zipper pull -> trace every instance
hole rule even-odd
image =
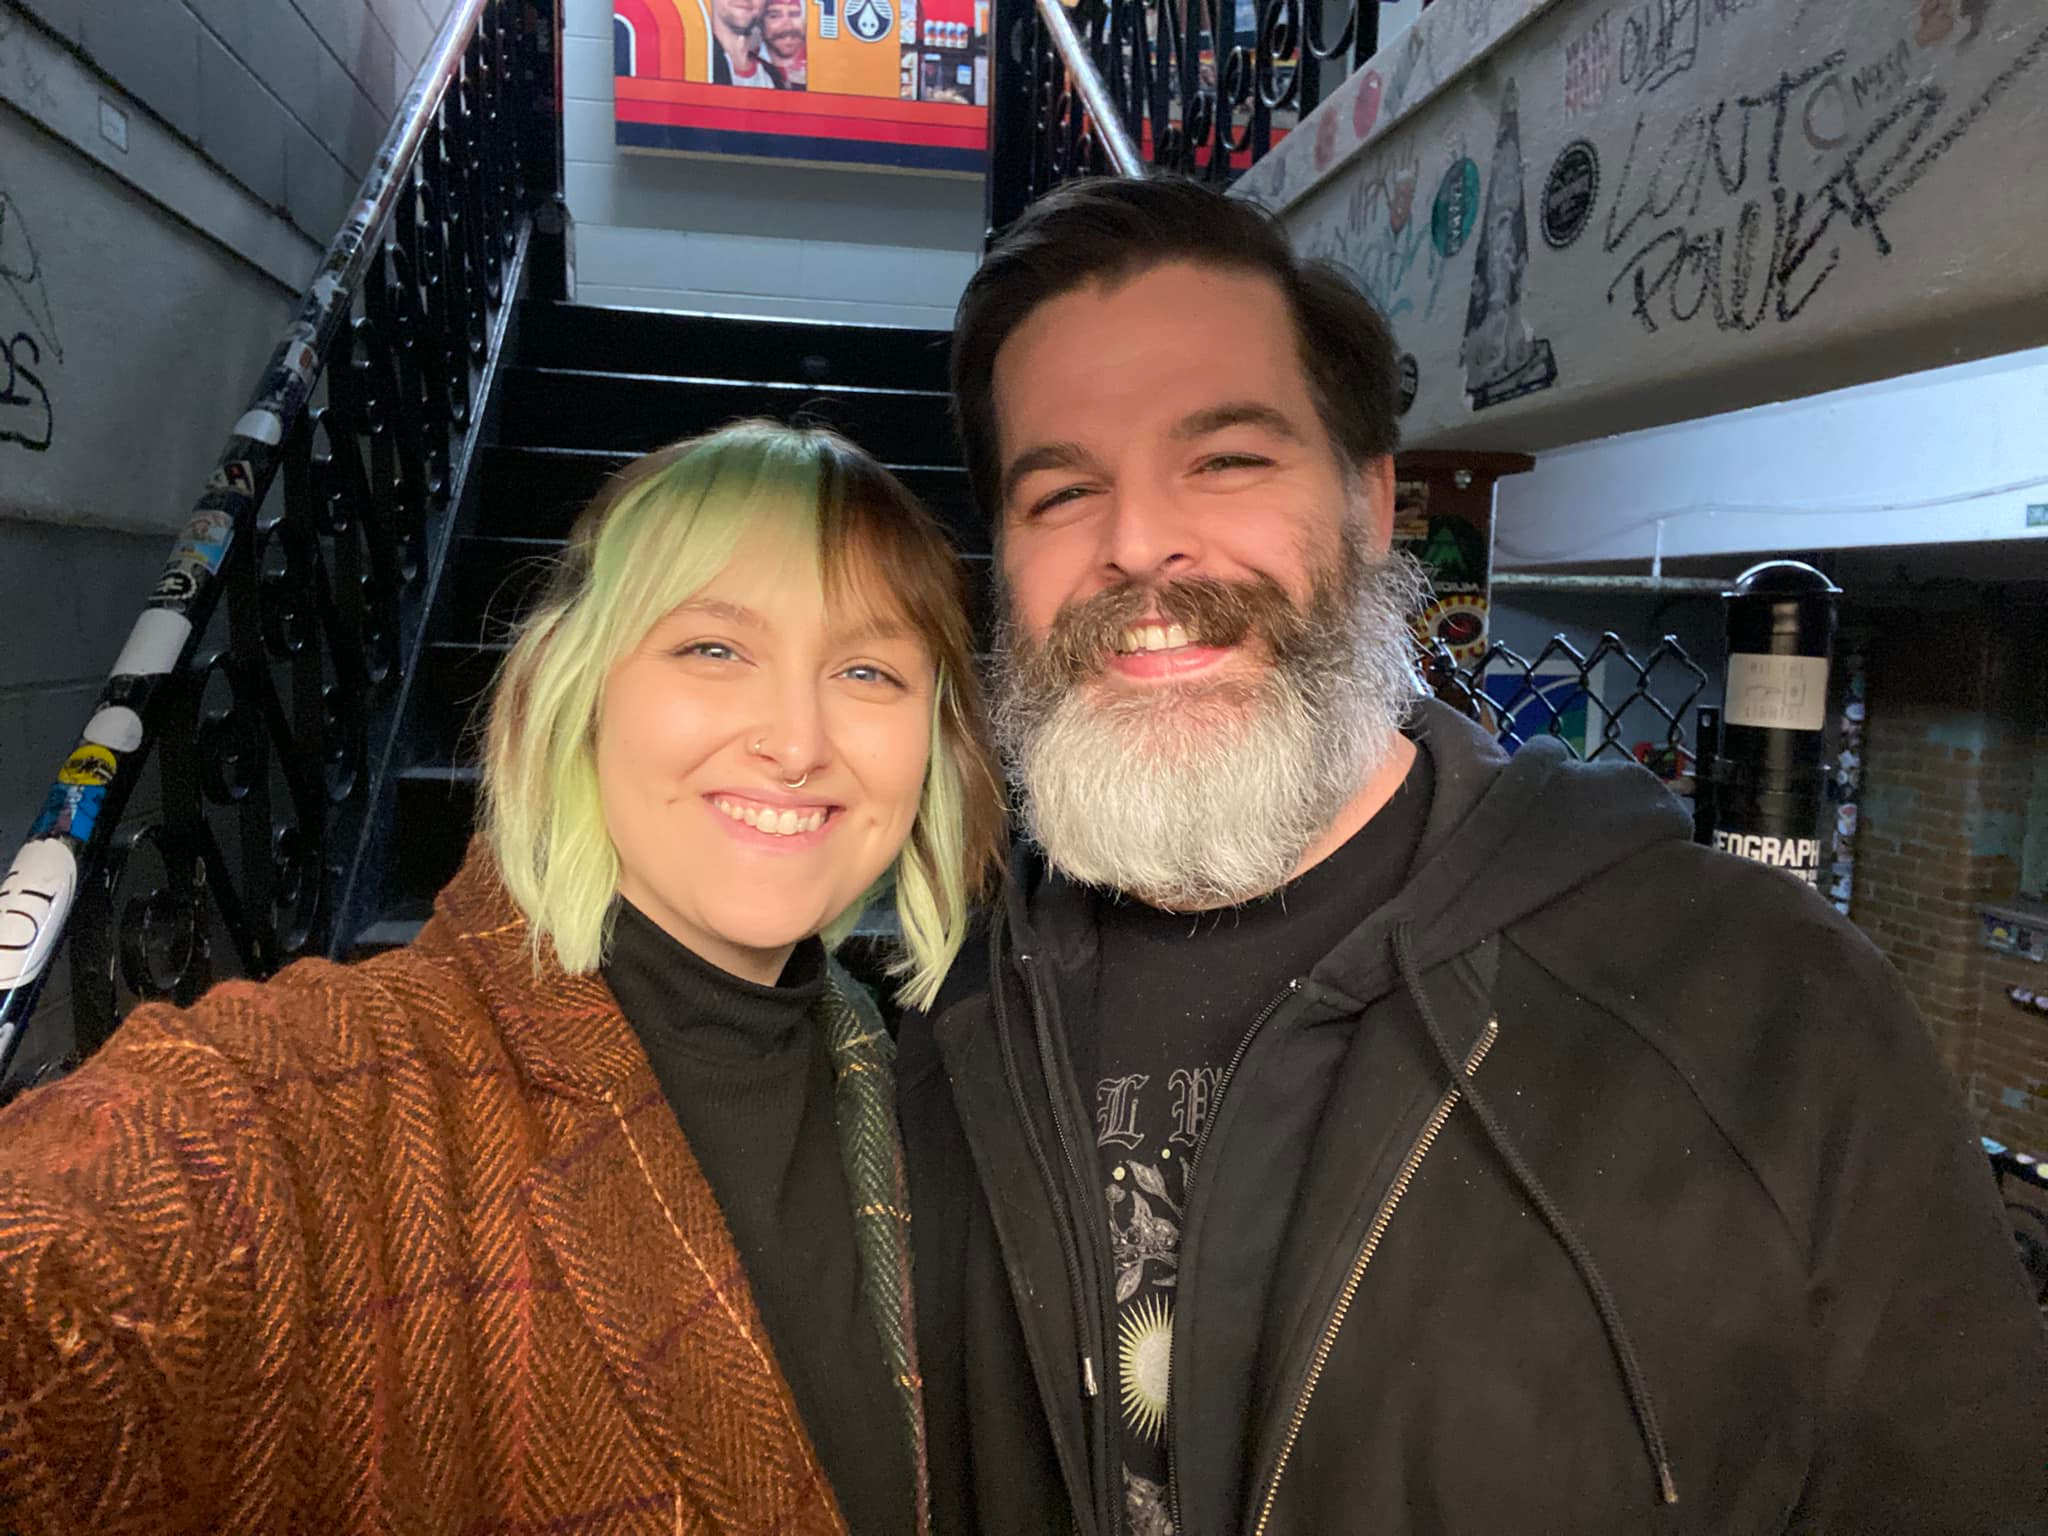
[[[1100,1395],[1091,1354],[1084,1352],[1081,1358],[1082,1373],[1085,1394],[1090,1400]]]

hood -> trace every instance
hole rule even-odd
[[[1433,760],[1434,790],[1428,822],[1409,880],[1394,900],[1370,915],[1314,971],[1312,981],[1360,1002],[1370,1002],[1398,984],[1389,948],[1392,931],[1403,924],[1412,931],[1416,959],[1426,967],[1472,947],[1652,845],[1691,839],[1693,821],[1681,802],[1654,775],[1633,762],[1580,763],[1561,741],[1546,737],[1526,744],[1511,758],[1478,725],[1434,699],[1422,701],[1409,720],[1408,733]]]

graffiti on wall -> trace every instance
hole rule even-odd
[[[1559,373],[1548,340],[1536,337],[1522,311],[1529,242],[1517,85],[1511,80],[1504,86],[1483,214],[1480,221],[1460,357],[1468,400],[1475,411],[1551,387]]]
[[[1652,332],[1702,319],[1726,331],[1795,320],[1826,286],[1843,259],[1845,241],[1859,241],[1880,258],[1893,254],[1885,218],[2048,54],[2048,30],[2027,42],[1982,90],[1960,100],[1931,79],[1884,94],[1887,51],[1873,70],[1851,70],[1845,49],[1797,70],[1781,71],[1771,85],[1689,108],[1665,130],[1648,131],[1648,116],[1636,115],[1606,212],[1601,246],[1617,259],[1605,293]],[[1831,116],[1856,99],[1857,81],[1877,110],[1853,130]],[[1787,154],[1788,137],[1797,123],[1819,154]]]
[[[34,240],[19,207],[5,190],[0,188],[0,441],[36,452],[48,451],[54,437],[54,416],[45,372],[62,362],[63,353]]]

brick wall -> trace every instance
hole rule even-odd
[[[2018,887],[2036,753],[2048,749],[2038,665],[2048,614],[2003,600],[1994,589],[1956,607],[1868,614],[1868,722],[1852,916],[1899,969],[1987,1133],[2020,1147],[2048,1152],[2048,1020],[2018,1011],[2004,996],[2010,985],[2048,988],[2048,966],[1985,950],[1977,903],[2012,898]]]

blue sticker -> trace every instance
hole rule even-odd
[[[48,836],[69,836],[81,842],[89,841],[104,803],[106,792],[106,785],[57,784],[53,786],[29,835],[31,840]]]

